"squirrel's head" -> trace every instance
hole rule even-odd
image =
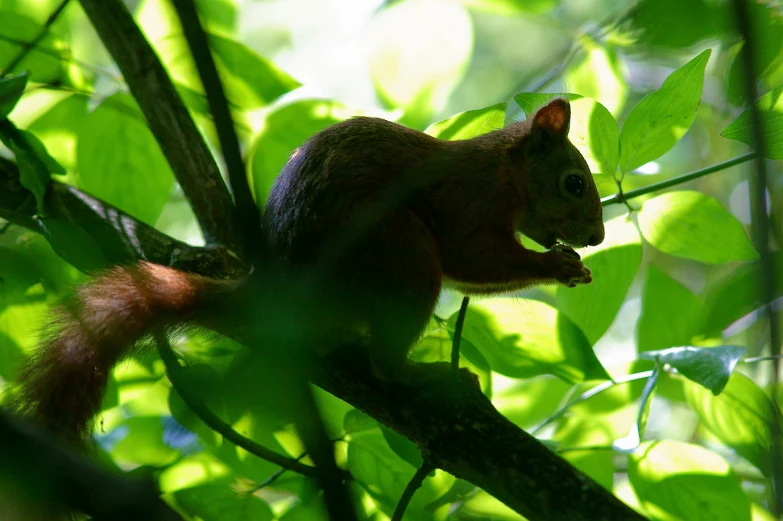
[[[600,199],[593,177],[583,156],[568,139],[571,112],[569,101],[557,98],[539,109],[527,122],[523,123],[525,131],[510,152],[512,176],[516,180],[523,203],[517,223],[518,230],[548,249],[560,242],[576,247],[600,245],[604,238],[604,229]]]

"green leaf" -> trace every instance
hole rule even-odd
[[[278,68],[270,61],[260,56],[243,44],[211,33],[209,37],[209,43],[221,75],[224,80],[228,99],[243,109],[250,110],[264,107],[282,95],[299,87],[300,83]]]
[[[687,380],[682,382],[687,402],[694,409],[703,425],[720,440],[760,470],[765,476],[770,476],[772,457],[772,433],[780,431],[781,413],[764,391],[744,374],[733,372],[728,383],[721,394],[716,396],[702,386]],[[773,427],[773,422],[778,424],[777,428]]]
[[[739,479],[726,461],[718,455],[700,446],[669,440],[643,443],[628,459],[628,476],[639,500],[645,511],[653,520],[672,520],[751,521],[750,503],[743,490]]]
[[[639,213],[639,225],[645,239],[659,250],[672,255],[711,264],[717,264],[734,261],[746,261],[758,259],[758,254],[750,243],[740,222],[713,198],[695,191],[675,191],[655,197],[645,202]]]
[[[563,98],[569,100],[571,107],[571,122],[569,132],[569,139],[582,153],[593,173],[603,173],[613,175],[616,171],[619,153],[617,122],[604,106],[592,99],[575,94],[559,93],[520,93],[515,96],[515,101],[523,110],[528,118],[532,117],[536,110],[555,98]]]
[[[453,2],[424,2],[408,0],[394,3],[378,11],[369,27],[368,55],[370,75],[380,100],[389,108],[401,108],[405,111],[400,121],[412,128],[422,128],[426,126],[435,110],[443,104],[451,92],[459,83],[468,67],[473,47],[473,31],[471,18],[463,7]]]
[[[2,10],[0,14],[0,64],[0,71],[11,73],[30,71],[30,81],[41,83],[51,83],[62,79],[64,75],[64,55],[69,52],[66,43],[57,35],[57,31],[51,28],[47,30],[40,24],[27,17],[12,11]],[[34,40],[36,44],[19,63],[10,70],[8,68],[20,53]]]
[[[24,92],[28,79],[28,73],[26,72],[20,74],[0,79],[0,121],[6,118],[14,108]]]
[[[737,346],[697,347],[686,346],[646,352],[640,354],[640,359],[654,360],[671,366],[688,379],[710,390],[714,395],[718,395],[725,387],[736,365],[747,350],[743,347]]]
[[[77,161],[80,174],[79,187],[93,195],[104,200],[148,224],[154,225],[170,195],[174,180],[173,175],[157,143],[147,126],[133,99],[126,94],[115,94],[102,102],[88,117],[79,134],[77,154]]]
[[[444,140],[466,140],[504,127],[507,103],[500,103],[486,108],[459,113],[451,117],[431,125],[426,129],[425,133]]]
[[[701,99],[705,69],[711,50],[707,49],[669,76],[658,90],[645,96],[630,112],[620,132],[620,170],[626,173],[648,162],[656,159],[673,147],[687,131],[694,120]]]
[[[415,468],[419,468],[423,463],[423,459],[418,448],[413,442],[390,429],[384,426],[379,424],[383,436],[389,446],[399,457],[407,462]]]
[[[640,236],[634,224],[623,215],[606,223],[606,240],[597,247],[588,249],[583,257],[583,261],[593,274],[592,284],[568,288],[559,286],[556,291],[556,306],[559,311],[566,314],[583,332],[591,344],[595,344],[604,334],[615,319],[641,263],[642,249]]]
[[[699,331],[705,309],[701,300],[686,288],[655,266],[650,264],[648,271],[642,296],[642,309],[637,328],[638,348],[640,352],[663,349],[689,344]]]
[[[532,300],[521,302],[512,298],[499,298],[470,304],[467,312],[462,336],[474,345],[486,359],[494,371],[515,378],[524,378],[544,374],[551,374],[573,384],[586,379],[608,379],[608,375],[596,357],[583,333],[566,315],[558,313],[556,309],[540,301]],[[457,312],[449,318],[449,326],[453,328],[457,317]]]
[[[41,219],[39,222],[42,227],[44,236],[56,253],[64,260],[73,266],[87,273],[108,268],[112,265],[105,257],[102,249],[93,236],[88,233],[82,228],[72,222],[62,219]]]
[[[78,135],[84,123],[87,119],[90,100],[88,96],[80,94],[68,94],[63,97],[46,112],[38,117],[35,121],[28,126],[27,130],[34,133],[42,141],[53,158],[68,170],[76,171],[76,152]]]
[[[760,117],[766,149],[767,158],[778,160],[783,159],[783,85],[779,85],[754,102]],[[730,124],[721,132],[721,136],[747,144],[752,145],[752,133],[751,108],[747,108],[737,119]]]
[[[560,379],[549,375],[544,375],[539,377],[521,380],[509,387],[503,389],[492,397],[492,403],[502,415],[520,427],[527,430],[552,415],[567,395],[571,394],[572,386]]]
[[[317,100],[303,100],[282,107],[272,112],[267,116],[263,129],[255,138],[251,146],[250,157],[250,166],[255,197],[259,204],[266,201],[274,181],[295,149],[304,143],[309,137],[331,125],[344,120],[355,114],[336,102]]]
[[[204,485],[178,490],[172,494],[176,506],[190,516],[206,521],[271,521],[276,518],[265,501],[253,494],[242,493],[227,484],[218,484],[216,485]]]

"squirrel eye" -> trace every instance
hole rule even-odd
[[[585,183],[582,177],[577,175],[568,175],[564,181],[564,186],[567,191],[573,195],[579,196],[584,192]]]

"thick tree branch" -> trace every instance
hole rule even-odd
[[[480,487],[532,521],[567,519],[573,521],[641,521],[645,519],[625,505],[611,494],[501,415],[481,392],[467,371],[461,371],[459,381],[454,382],[450,367],[444,364],[442,378],[436,378],[433,384],[419,388],[375,380],[369,367],[358,367],[355,352],[349,364],[336,358],[321,361],[311,378],[314,383],[349,403],[408,438],[421,448],[424,458],[432,464]],[[107,244],[136,245],[125,249],[126,254],[141,256],[152,262],[168,264],[173,256],[171,248],[185,248],[180,255],[188,258],[204,275],[226,278],[222,266],[237,267],[223,261],[213,263],[192,261],[212,253],[183,245],[73,188],[53,183],[45,201],[45,208],[56,207],[50,214],[52,219],[65,219],[85,230],[100,230],[104,234],[116,234],[113,239],[106,238]],[[19,203],[28,197],[22,192],[9,197],[0,189],[0,215],[6,215],[9,210],[19,214]],[[256,336],[252,328],[246,331],[221,331],[250,346],[265,345],[264,341]],[[258,310],[270,309],[250,293],[247,311],[258,319]],[[0,162],[0,187],[13,182],[5,176],[14,174],[8,162]],[[103,222],[107,214],[120,215],[124,225],[114,226]],[[34,206],[14,221],[24,226],[35,211]]]
[[[81,0],[81,4],[104,44],[116,62],[132,94],[136,100],[191,206],[194,212],[208,244],[219,244],[238,252],[243,251],[233,202],[214,159],[157,56],[142,34],[122,0]]]

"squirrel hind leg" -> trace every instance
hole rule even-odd
[[[368,318],[370,336],[369,351],[371,366],[376,377],[381,379],[406,382],[411,379],[413,365],[408,359],[408,354],[418,340],[428,324],[440,293],[442,272],[439,252],[434,235],[413,212],[397,216],[387,223],[361,247],[371,258],[359,265],[365,268],[354,274],[354,284]]]

